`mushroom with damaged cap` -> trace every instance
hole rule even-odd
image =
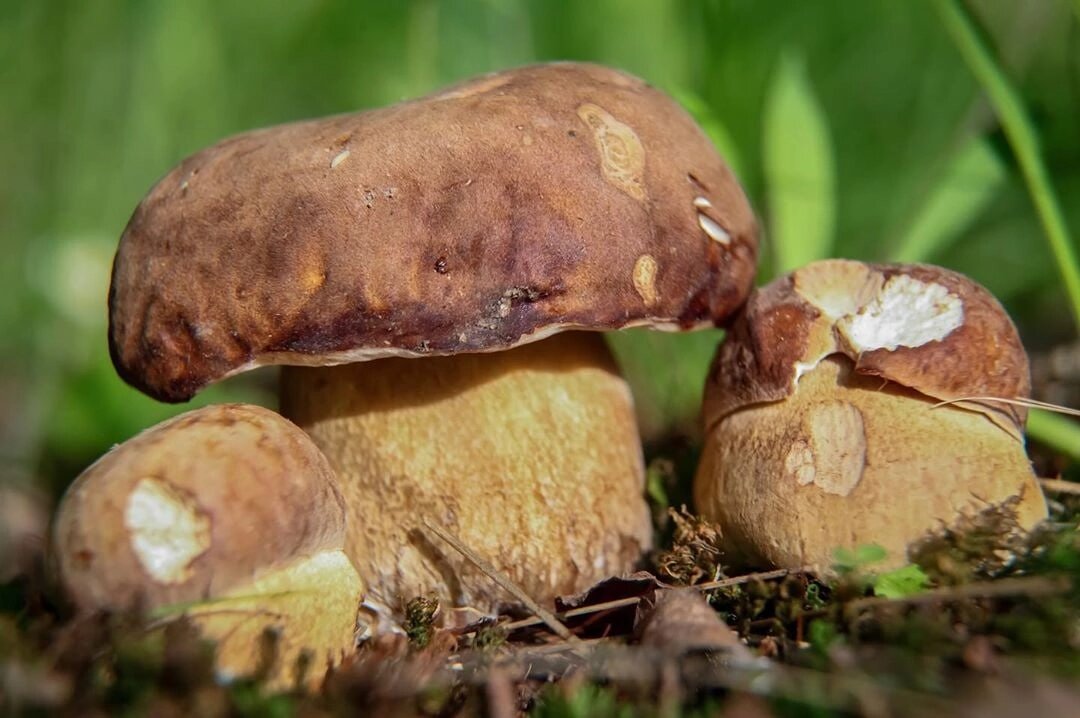
[[[223,677],[244,676],[263,668],[259,637],[266,629],[276,633],[276,654],[267,676],[269,687],[290,688],[299,678],[295,669],[306,653],[309,685],[319,684],[326,669],[353,651],[363,584],[343,551],[345,518],[344,503],[326,459],[299,428],[269,410],[247,405],[219,405],[188,412],[149,429],[110,451],[76,478],[62,500],[54,525],[53,553],[63,587],[81,611],[139,609],[171,616],[188,615],[203,635],[218,642],[215,664]]]
[[[887,549],[890,564],[904,564],[910,544],[962,516],[1017,498],[1018,525],[1028,529],[1046,516],[1046,505],[1022,445],[1026,409],[1006,403],[962,401],[935,408],[936,403],[974,396],[1025,398],[1030,388],[1027,359],[1015,328],[1001,306],[986,290],[960,274],[934,266],[869,264],[842,259],[809,264],[753,293],[714,360],[705,395],[706,444],[695,480],[695,503],[700,514],[719,523],[730,559],[792,568],[807,565],[830,569],[835,548],[877,543]]]
[[[182,402],[207,383],[258,365],[284,364],[282,411],[310,433],[338,472],[349,515],[347,552],[369,585],[373,601],[396,613],[408,598],[433,592],[450,604],[494,611],[502,595],[465,562],[419,532],[424,519],[446,526],[541,602],[630,568],[651,541],[640,448],[629,391],[599,336],[576,332],[536,341],[566,330],[606,331],[638,325],[677,330],[715,324],[735,309],[750,291],[757,254],[756,224],[739,184],[698,127],[677,104],[639,79],[598,66],[558,62],[492,74],[422,99],[383,109],[244,133],[195,154],[163,178],[138,207],[125,232],[115,262],[110,306],[111,351],[124,379],[157,398]]]

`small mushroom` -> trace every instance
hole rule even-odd
[[[706,445],[694,483],[697,510],[720,525],[729,559],[788,567],[807,565],[830,569],[835,548],[875,543],[887,549],[891,565],[905,563],[908,547],[930,531],[955,523],[962,515],[997,506],[1017,496],[1018,524],[1028,529],[1046,516],[1046,505],[1023,447],[1025,408],[998,402],[963,401],[935,407],[939,402],[974,397],[1024,398],[1029,390],[1028,362],[1014,326],[992,294],[960,274],[932,266],[866,264],[854,261],[832,260],[813,263],[754,292],[714,361],[705,394]]]
[[[115,261],[110,303],[111,351],[123,378],[158,399],[183,402],[208,383],[259,365],[282,364],[282,412],[306,430],[325,453],[340,478],[348,514],[346,550],[370,588],[369,600],[398,615],[408,598],[435,593],[444,604],[490,611],[504,598],[499,589],[421,527],[425,521],[441,524],[542,602],[631,568],[652,539],[631,396],[600,336],[562,331],[649,326],[670,330],[710,326],[732,313],[750,291],[757,252],[756,225],[740,186],[699,128],[675,102],[637,78],[590,64],[557,63],[491,74],[422,99],[380,110],[276,127],[232,137],[187,159],[160,181],[138,207],[125,232]]]
[[[307,661],[311,669],[305,680],[317,683],[326,669],[352,651],[363,585],[343,551],[345,516],[343,503],[327,461],[302,430],[267,409],[243,405],[219,405],[192,411],[153,427],[110,451],[79,476],[64,496],[55,519],[53,555],[63,587],[80,611],[141,610],[166,617],[188,615],[208,638],[217,641],[216,666],[223,677],[243,676],[264,668],[259,639],[266,630],[275,634],[275,660],[268,675],[271,687],[289,687],[300,677],[295,673],[298,662]]]

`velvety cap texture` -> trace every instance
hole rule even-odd
[[[944,402],[968,397],[1025,398],[1030,393],[1030,376],[1027,357],[1016,329],[1002,306],[986,289],[961,274],[931,265],[874,264],[847,260],[828,260],[810,264],[754,292],[734,323],[729,339],[719,349],[706,389],[704,413],[707,427],[746,406],[783,400],[794,392],[800,377],[831,355],[844,355],[853,361],[855,374],[879,378]],[[1020,436],[1026,417],[1025,408],[994,401],[960,401],[962,407],[983,413],[1009,433]]]
[[[79,476],[66,493],[55,520],[53,551],[65,588],[78,606],[112,609],[149,608],[206,599],[247,584],[296,560],[341,547],[345,531],[345,507],[329,462],[301,429],[273,412],[253,405],[227,404],[201,408],[160,423],[108,452]]]
[[[502,350],[568,328],[603,330],[639,325],[682,328],[719,323],[741,304],[751,287],[757,257],[757,227],[739,183],[691,118],[671,99],[637,78],[596,66],[560,62],[487,75],[423,99],[372,111],[292,124],[237,135],[186,159],[159,182],[137,208],[120,241],[110,294],[110,348],[118,371],[128,382],[158,399],[181,402],[212,381],[260,364],[329,364],[391,356],[441,355]]]

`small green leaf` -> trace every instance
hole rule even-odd
[[[897,569],[878,575],[873,582],[874,595],[892,599],[907,597],[921,592],[927,588],[930,578],[916,565],[910,564]]]
[[[838,638],[838,632],[835,625],[825,620],[815,620],[809,624],[808,636],[809,642],[814,649],[823,654],[827,652],[829,648]]]
[[[1003,163],[986,140],[975,137],[958,150],[949,162],[938,182],[912,220],[906,232],[891,257],[895,262],[925,262],[948,246],[986,208],[1005,181],[1006,173]]]
[[[836,210],[834,156],[826,117],[814,93],[801,58],[785,55],[774,75],[766,101],[763,138],[764,166],[768,195],[770,225],[768,234],[775,249],[775,269],[777,273],[787,272],[805,264],[829,256],[832,250]]]
[[[860,546],[855,550],[855,555],[860,565],[864,565],[877,562],[883,560],[887,557],[887,551],[881,546],[877,544],[865,544]]]
[[[863,544],[854,549],[842,548],[835,549],[833,553],[834,567],[839,573],[850,573],[866,569],[869,564],[878,562],[886,558],[887,552],[883,547],[877,544]]]

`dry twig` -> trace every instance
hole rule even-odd
[[[455,549],[498,585],[509,593],[522,603],[538,617],[539,621],[545,624],[557,635],[570,643],[575,643],[580,640],[551,612],[541,606],[522,589],[501,573],[489,562],[468,547],[457,538],[445,530],[425,520],[424,526]]]
[[[1080,495],[1080,482],[1058,479],[1039,479],[1040,486],[1046,491],[1055,493],[1075,495]]]
[[[758,572],[730,578],[684,587],[673,587],[661,586],[660,590],[669,590],[673,588],[688,588],[703,591],[729,587],[744,584],[756,580],[768,580],[798,573],[804,572],[806,568],[795,570],[781,569],[763,572]],[[641,597],[628,597],[582,607],[555,614],[556,619],[567,619],[634,605],[640,602]],[[541,624],[546,622],[538,615],[505,624],[501,627],[509,632]]]

